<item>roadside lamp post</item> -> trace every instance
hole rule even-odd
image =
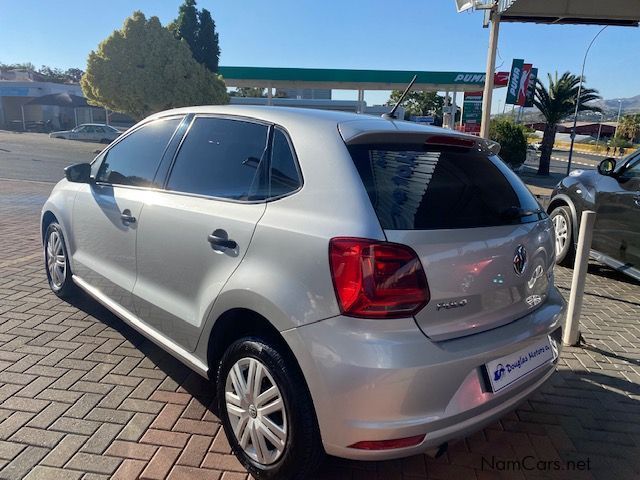
[[[599,36],[608,26],[604,26],[594,37],[591,41],[585,53],[583,61],[581,74],[580,77],[580,81],[576,99],[575,104],[574,120],[572,129],[571,134],[571,141],[568,159],[567,172],[568,176],[570,172],[574,145],[575,141],[578,112],[580,104],[580,100],[584,78],[584,72],[586,64],[587,56],[591,48],[595,41]]]
[[[615,128],[614,138],[617,138],[618,127],[619,127],[621,113],[622,101],[621,99],[618,99],[619,107],[617,118],[616,129]]]
[[[600,117],[599,122],[599,126],[596,144],[596,152],[598,151],[599,143],[601,135],[602,125],[603,116],[603,112],[601,112],[599,113]]]

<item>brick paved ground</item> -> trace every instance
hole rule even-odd
[[[49,293],[42,266],[38,228],[39,211],[52,185],[0,180],[0,479],[99,479],[103,478],[244,479],[247,475],[230,453],[216,417],[207,407],[213,402],[209,385],[88,298],[69,305]],[[328,458],[317,477],[323,479],[436,479],[501,478],[498,471],[483,468],[482,458],[511,461],[530,456],[528,462],[561,460],[590,461],[590,474],[534,471],[503,474],[507,478],[640,478],[640,286],[606,268],[591,265],[585,300],[583,327],[586,347],[565,349],[559,370],[552,382],[519,409],[478,434],[452,445],[448,453],[436,461],[420,455],[401,461],[361,463]],[[568,294],[569,271],[558,268],[557,278],[564,294]]]

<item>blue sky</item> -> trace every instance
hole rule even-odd
[[[268,1],[246,0],[199,0],[197,5],[212,11],[220,36],[222,65],[293,67],[476,71],[484,71],[489,30],[482,28],[482,13],[456,13],[453,0],[276,0]],[[68,0],[47,1],[27,0],[16,1],[0,0],[0,61],[6,63],[30,61],[37,66],[44,64],[63,68],[74,67],[85,68],[88,53],[116,28],[137,8],[148,16],[157,15],[165,25],[176,16],[180,0],[112,0],[99,2]],[[513,58],[523,58],[539,67],[543,77],[548,72],[569,70],[579,74],[585,49],[600,27],[590,26],[550,26],[530,24],[502,24],[500,33],[498,65],[502,64],[500,70],[509,70]],[[636,60],[640,47],[640,28],[608,27],[590,51],[586,72],[589,86],[596,88],[608,99],[640,95],[640,63]],[[365,99],[370,103],[381,103],[387,99],[387,92],[367,92]],[[502,109],[505,88],[495,94],[493,110]],[[335,92],[334,98],[355,99],[355,92]]]

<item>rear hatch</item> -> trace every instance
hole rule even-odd
[[[416,321],[424,333],[434,340],[444,340],[476,333],[506,324],[525,315],[545,302],[552,277],[554,258],[553,230],[547,216],[523,183],[501,160],[476,139],[457,135],[447,135],[437,131],[431,134],[414,132],[363,136],[347,141],[348,148],[388,240],[410,246],[418,255],[425,270],[430,291],[430,301],[416,316]]]

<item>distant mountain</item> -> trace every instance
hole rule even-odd
[[[628,98],[622,98],[622,114],[639,113],[640,111],[640,95]],[[617,115],[619,104],[618,99],[605,99],[596,103],[608,114],[613,115],[613,114]]]

